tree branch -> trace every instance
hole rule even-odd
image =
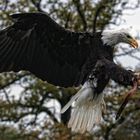
[[[140,57],[138,57],[132,54],[133,53],[137,51],[134,49],[127,51],[125,51],[125,50],[121,48],[123,52],[124,53],[122,53],[115,55],[117,57],[126,55],[130,54],[128,55],[138,60],[140,60]]]
[[[96,9],[95,14],[93,21],[93,33],[97,32],[96,31],[96,27],[97,19],[99,16],[101,12],[105,7],[104,5],[101,5]]]
[[[81,4],[79,0],[73,0],[73,2],[75,5],[78,13],[82,21],[83,25],[83,30],[86,31],[87,29],[87,22],[84,14],[81,9]]]
[[[26,73],[24,74],[15,76],[17,77],[13,79],[9,82],[4,85],[2,85],[0,86],[0,90],[5,88],[9,86],[22,78],[26,76],[31,75],[30,73]]]
[[[39,1],[33,0],[31,0],[32,4],[36,7],[39,12],[41,12],[45,13],[46,12],[42,10],[41,5],[41,1],[43,0],[37,0]]]

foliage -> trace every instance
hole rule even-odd
[[[88,133],[83,135],[72,133],[65,125],[69,118],[70,110],[64,114],[60,114],[60,109],[68,102],[72,95],[77,92],[78,88],[65,88],[54,86],[37,78],[29,72],[22,71],[17,73],[12,72],[0,74],[0,136],[2,140],[41,140],[56,139],[69,140],[67,139],[77,140],[106,139],[125,140],[127,135],[131,137],[131,139],[138,139],[140,135],[138,133],[140,129],[138,124],[140,124],[139,113],[140,115],[140,104],[138,103],[139,93],[135,95],[123,113],[123,117],[121,117],[117,122],[115,119],[115,115],[127,90],[113,83],[105,90],[105,98],[107,106],[107,110],[104,116],[104,121],[100,126],[95,128],[93,135]],[[128,1],[114,0],[111,1],[107,0],[95,0],[97,1],[89,0],[71,0],[67,1],[61,0],[10,0],[2,0],[0,3],[0,23],[1,29],[13,23],[9,15],[13,13],[20,12],[36,12],[34,11],[46,12],[54,19],[60,24],[64,27],[72,30],[83,31],[94,31],[99,29],[103,31],[106,26],[110,26],[112,24],[120,24],[121,15],[125,9],[129,9],[138,8],[139,3],[135,3],[133,8]]]

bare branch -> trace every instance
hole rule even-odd
[[[121,50],[124,52],[116,55],[115,54],[116,57],[121,56],[128,55],[138,60],[140,60],[140,57],[136,57],[138,56],[131,54],[137,51],[136,49],[131,50],[127,51],[121,48]]]
[[[32,4],[36,7],[39,12],[44,12],[42,13],[46,12],[42,10],[41,5],[41,1],[43,0],[37,0],[39,1],[33,0],[31,0]]]
[[[3,88],[3,92],[5,95],[6,99],[9,104],[11,104],[11,102],[8,95],[6,90],[4,89]]]
[[[79,0],[73,0],[73,2],[75,5],[78,13],[82,21],[83,25],[83,30],[86,31],[87,29],[87,22],[84,14],[82,10],[81,9],[81,4]]]
[[[45,98],[44,98],[41,100],[39,105],[35,104],[36,105],[31,105],[23,104],[20,102],[18,102],[17,106],[21,107],[22,108],[32,108],[32,111],[28,113],[30,114],[34,114],[35,116],[34,123],[36,121],[38,114],[42,113],[40,112],[45,112],[48,116],[49,114],[49,116],[54,122],[58,123],[58,121],[55,116],[49,109],[50,108],[48,108],[44,106],[43,107],[43,103],[42,100],[46,101],[45,100]]]
[[[115,57],[118,57],[131,54],[135,52],[136,50],[135,49],[127,51],[124,51],[122,48],[123,53],[116,54]]]
[[[67,17],[64,27],[67,28],[68,28],[68,24],[70,20],[71,13],[69,11],[69,15],[68,13]]]
[[[105,6],[104,5],[100,5],[95,12],[95,15],[93,21],[93,33],[96,32],[96,25],[97,19],[100,14],[103,8],[104,10]]]

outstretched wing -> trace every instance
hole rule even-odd
[[[1,31],[0,32],[0,72],[9,71],[14,70],[12,71],[27,70],[31,72],[40,78],[49,82],[53,84],[66,87],[69,86],[76,85],[78,77],[80,79],[81,70],[83,66],[86,61],[90,51],[89,44],[86,44],[85,38],[89,37],[83,33],[77,33],[66,30],[60,26],[55,22],[48,16],[44,14],[40,13],[25,13],[23,14],[16,14],[12,15],[13,20],[14,18],[15,23],[11,26]]]

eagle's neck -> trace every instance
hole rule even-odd
[[[103,32],[102,35],[101,39],[102,39],[104,45],[108,45],[113,47],[119,43],[121,42],[121,41],[119,37],[119,33],[115,32],[116,33],[112,32]]]

